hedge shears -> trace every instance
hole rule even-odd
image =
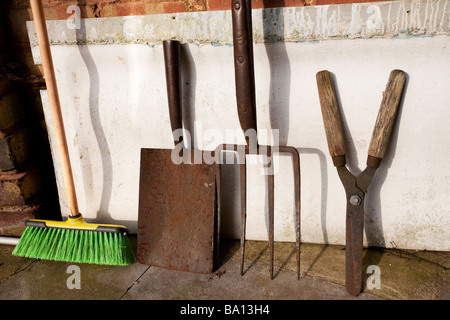
[[[355,296],[359,295],[362,289],[362,264],[364,217],[364,199],[368,188],[380,164],[388,149],[406,79],[406,74],[400,70],[392,70],[386,88],[383,94],[382,102],[377,117],[368,151],[367,166],[361,173],[355,176],[346,168],[346,149],[340,114],[338,106],[336,94],[329,71],[324,70],[317,73],[316,77],[321,108],[328,146],[333,163],[336,168],[341,181],[345,189],[347,201],[346,222],[346,264],[345,279],[346,291]]]

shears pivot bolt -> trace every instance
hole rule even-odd
[[[361,202],[361,198],[357,195],[352,195],[349,200],[350,204],[354,206],[356,206],[360,204]]]

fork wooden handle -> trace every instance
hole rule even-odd
[[[253,48],[252,31],[251,0],[232,0],[232,9],[233,38],[234,56],[235,76],[236,96],[238,115],[241,127],[244,133],[250,129],[257,130],[256,113],[255,83],[254,76]]]

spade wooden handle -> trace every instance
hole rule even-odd
[[[175,135],[175,131],[182,128],[182,108],[180,76],[180,42],[175,40],[165,40],[163,43],[163,48],[165,68],[166,83],[168,102],[170,122],[175,144],[176,146],[178,137]]]
[[[330,74],[326,69],[316,74],[316,78],[324,126],[330,155],[332,156],[334,165],[337,166],[341,166],[345,165],[345,154],[346,150],[345,141],[343,133],[340,114],[335,90]]]
[[[368,152],[368,166],[378,167],[381,160],[385,155],[388,149],[392,134],[393,129],[404,87],[406,79],[406,74],[400,70],[393,70],[390,75],[385,91],[384,91],[382,100],[374,128]]]

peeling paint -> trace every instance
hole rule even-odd
[[[404,0],[398,1],[298,7],[256,9],[252,10],[253,20],[253,37],[255,42],[299,42],[303,40],[320,40],[346,38],[397,38],[404,32],[410,37],[426,35],[450,35],[450,11],[449,0]],[[187,12],[171,14],[83,19],[79,29],[70,28],[66,20],[47,21],[51,45],[98,44],[123,44],[138,43],[155,45],[166,39],[177,39],[184,43],[222,45],[232,44],[232,27],[230,11],[206,11],[202,12]],[[33,22],[27,22],[32,46],[37,45]]]

